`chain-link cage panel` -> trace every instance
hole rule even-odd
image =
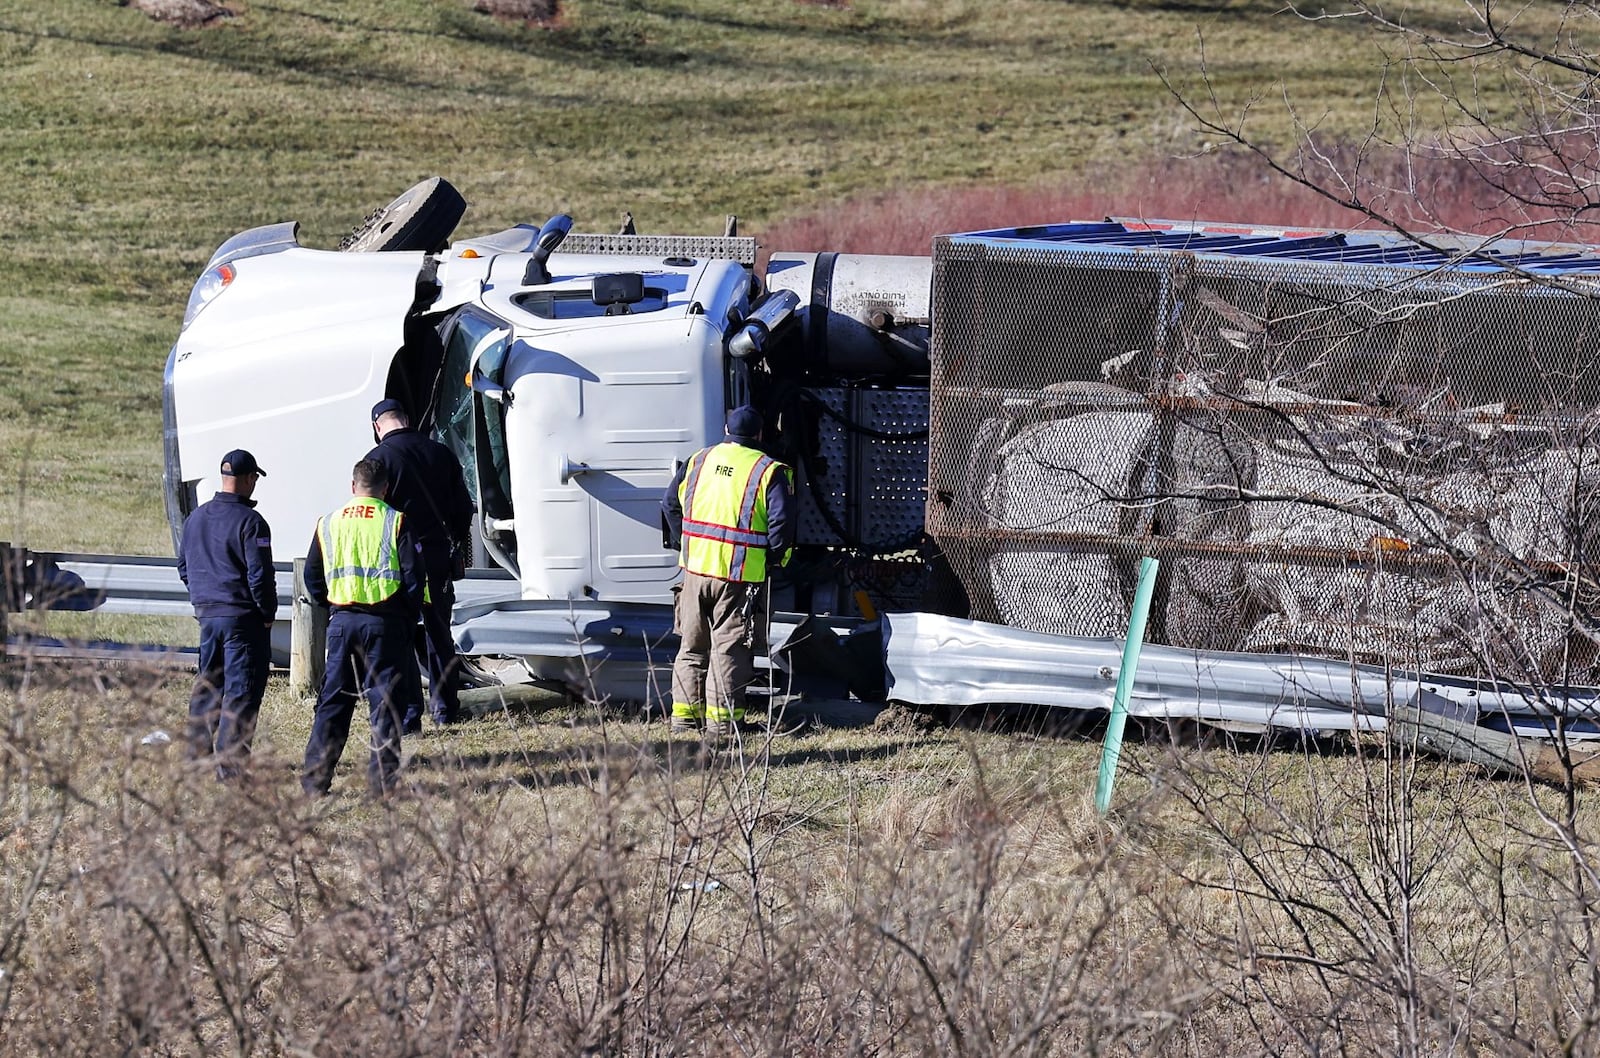
[[[1600,301],[1585,278],[1536,279],[1496,269],[1441,270],[1244,255],[1002,243],[942,238],[935,250],[927,526],[967,593],[973,617],[1062,635],[1123,636],[1139,557],[1154,554],[1164,564],[1149,632],[1153,640],[1195,649],[1317,653],[1441,673],[1592,682],[1594,514],[1599,499]]]

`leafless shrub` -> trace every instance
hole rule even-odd
[[[1279,173],[1242,148],[1219,150],[1192,157],[1156,158],[1087,170],[1062,183],[1015,187],[911,188],[849,200],[816,212],[783,218],[762,234],[763,248],[783,250],[846,250],[859,253],[928,254],[936,235],[1115,216],[1140,220],[1201,220],[1313,228],[1385,228],[1375,212],[1390,214],[1410,231],[1447,231],[1491,235],[1514,229],[1523,236],[1558,240],[1584,238],[1589,210],[1568,191],[1539,189],[1540,164],[1500,165],[1486,173],[1480,163],[1432,150],[1421,153],[1335,142],[1319,146],[1327,164],[1362,172],[1374,197],[1371,202],[1353,203],[1319,193],[1289,173]]]
[[[603,716],[563,733],[559,749],[516,754],[503,774],[438,759],[413,762],[406,795],[386,803],[351,794],[307,802],[264,736],[248,782],[225,786],[139,737],[182,710],[183,683],[150,675],[98,683],[31,667],[6,704],[0,776],[0,1053],[728,1054],[1305,1054],[1540,1053],[1592,1043],[1594,885],[1591,809],[1560,791],[1492,781],[1367,737],[1344,755],[1134,745],[1113,824],[1100,824],[1087,804],[1085,747],[951,732],[922,764],[841,765],[805,741],[713,754]],[[860,736],[906,743],[913,735],[892,731]]]
[[[1193,998],[1173,980],[1159,936],[1125,919],[1129,879],[1148,879],[1148,868],[1119,855],[1034,769],[995,780],[975,751],[930,773],[906,772],[889,798],[852,780],[838,781],[828,754],[780,766],[759,743],[709,756],[692,744],[659,744],[613,722],[573,728],[565,753],[529,755],[510,782],[427,764],[406,796],[391,802],[300,798],[288,762],[260,742],[250,781],[226,786],[136,737],[181,708],[182,687],[154,678],[98,689],[31,674],[12,696],[0,764],[0,1053],[508,1053],[861,1055],[891,1053],[1129,1053],[1174,1037]]]
[[[1593,856],[1549,820],[1555,797],[1529,794],[1519,783],[1490,783],[1471,770],[1403,753],[1381,740],[1362,740],[1348,758],[1172,753],[1155,761],[1160,782],[1188,807],[1142,829],[1138,839],[1162,850],[1197,898],[1168,920],[1173,943],[1205,967],[1217,991],[1193,1023],[1196,1033],[1231,1035],[1235,1049],[1277,1054],[1539,1054],[1592,1048],[1594,983],[1586,968],[1593,958]]]
[[[1289,11],[1312,25],[1337,23],[1337,32],[1366,32],[1374,61],[1369,122],[1365,128],[1334,139],[1321,128],[1319,104],[1298,98],[1290,85],[1277,94],[1295,134],[1286,146],[1258,138],[1251,116],[1263,105],[1259,97],[1230,110],[1211,89],[1209,67],[1203,52],[1192,84],[1173,73],[1167,85],[1204,133],[1248,154],[1260,168],[1376,225],[1419,237],[1442,232],[1590,240],[1595,198],[1597,112],[1593,85],[1600,54],[1593,45],[1596,13],[1590,5],[1573,0],[1544,6],[1530,15],[1501,0],[1472,0],[1448,10],[1403,12],[1361,0],[1333,7],[1291,5]]]

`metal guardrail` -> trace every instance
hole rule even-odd
[[[35,634],[12,634],[7,626],[9,613],[44,610],[170,616],[193,614],[173,560],[159,558],[43,553],[0,543],[0,642],[5,654],[21,654],[33,659],[94,661],[99,663],[193,669],[197,660],[195,648],[155,644],[138,644],[96,640],[76,641]]]
[[[61,552],[40,552],[0,542],[0,636],[8,650],[42,658],[195,665],[195,649],[103,641],[73,642],[50,637],[9,635],[7,614],[46,611],[184,618],[194,616],[188,592],[178,574],[175,559],[156,556],[131,556]],[[470,570],[466,579],[457,583],[458,605],[480,608],[519,596],[517,582],[501,570]],[[279,626],[274,635],[274,655],[286,655],[287,632],[294,593],[293,563],[281,562],[274,565],[279,607]]]
[[[1133,686],[1132,713],[1151,718],[1184,719],[1235,728],[1319,731],[1383,731],[1392,709],[1424,699],[1449,703],[1468,729],[1481,725],[1548,739],[1560,720],[1569,739],[1600,739],[1600,693],[1591,687],[1533,689],[1488,684],[1464,678],[1418,676],[1325,657],[1205,651],[1148,645]],[[1116,638],[1062,636],[928,614],[888,613],[869,632],[880,637],[890,698],[915,704],[967,706],[1026,704],[1081,710],[1106,709],[1119,672],[1121,644]],[[502,571],[474,570],[458,584],[453,629],[463,654],[520,657],[531,676],[568,682],[602,699],[661,702],[676,646],[669,607],[653,605],[521,600],[516,580]],[[2,545],[5,610],[58,609],[164,616],[192,615],[174,560],[164,558],[33,552]],[[37,655],[134,661],[154,657],[126,644],[65,644],[39,640],[27,644]],[[806,623],[797,614],[774,614],[770,638],[772,654],[786,653]],[[293,590],[293,565],[277,565],[282,640],[287,640]],[[762,663],[763,673],[787,693],[789,676]]]
[[[676,648],[670,607],[653,605],[521,600],[518,581],[502,569],[473,569],[457,584],[453,629],[459,648],[467,655],[523,657],[531,676],[569,681],[589,688],[593,693],[635,699],[656,681],[664,687]],[[0,632],[4,631],[4,612],[51,610],[170,617],[193,617],[188,595],[173,558],[33,551],[0,543],[4,606],[0,608]],[[32,637],[12,645],[35,656],[96,659],[132,657],[149,648],[119,643],[75,643]],[[285,664],[292,656],[289,628],[294,596],[293,563],[275,563],[279,610],[273,639],[274,657]],[[796,621],[781,615],[773,624],[773,642],[782,642]],[[194,651],[175,648],[192,666]]]
[[[28,610],[87,611],[110,614],[134,614],[154,616],[193,616],[187,590],[177,574],[175,560],[147,557],[22,552],[9,557],[6,565],[22,574],[9,579],[8,608],[13,612]],[[280,599],[287,594],[280,583]]]
[[[35,660],[93,662],[99,667],[127,667],[131,669],[163,669],[194,671],[198,666],[198,648],[98,640],[80,641],[38,636],[14,634],[6,638],[5,653]]]
[[[193,617],[187,589],[178,574],[175,559],[153,556],[123,556],[83,553],[37,552],[0,542],[0,585],[4,611],[12,613],[35,610],[71,611],[177,617]],[[457,586],[458,605],[478,605],[518,596],[517,582],[505,571],[473,569]],[[292,562],[277,562],[274,566],[281,619],[287,620],[294,590]]]

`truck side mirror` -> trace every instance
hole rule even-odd
[[[491,400],[508,405],[512,403],[513,395],[500,384],[488,378],[475,369],[472,378],[472,389],[476,392]]]
[[[565,214],[558,214],[545,222],[535,239],[532,254],[523,277],[523,286],[548,284],[551,279],[546,263],[549,257],[565,238],[572,226],[572,218]]]

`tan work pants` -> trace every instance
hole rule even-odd
[[[739,721],[745,712],[745,690],[752,681],[754,651],[765,648],[767,611],[766,584],[730,582],[686,572],[675,602],[675,627],[681,641],[672,676],[673,716],[714,721]]]

